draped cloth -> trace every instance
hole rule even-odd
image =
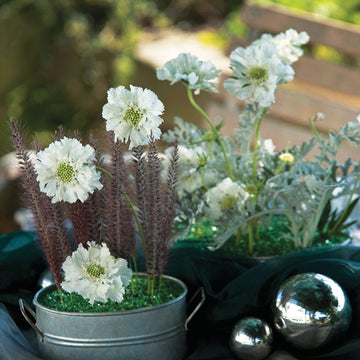
[[[321,273],[333,279],[341,286],[348,296],[352,307],[352,322],[348,332],[337,338],[324,348],[310,351],[300,351],[292,347],[283,340],[282,336],[274,332],[273,351],[285,352],[297,359],[305,360],[322,359],[333,360],[360,359],[360,248],[355,246],[337,246],[330,247],[306,249],[264,261],[258,261],[244,257],[189,248],[176,249],[171,252],[167,269],[168,274],[180,278],[188,285],[190,294],[200,287],[204,287],[206,295],[206,300],[203,306],[194,318],[189,324],[189,346],[187,360],[197,360],[234,359],[228,345],[232,328],[237,321],[246,316],[252,316],[257,317],[265,321],[273,327],[273,319],[271,311],[271,304],[275,297],[279,288],[284,281],[295,274],[309,272]],[[277,355],[274,359],[287,359],[286,355]]]
[[[248,316],[259,317],[272,326],[271,304],[281,284],[290,277],[298,273],[311,272],[320,273],[331,278],[341,286],[349,298],[352,308],[352,322],[348,332],[337,338],[324,348],[310,351],[300,351],[287,344],[280,335],[274,331],[273,353],[270,357],[277,360],[286,359],[312,360],[319,359],[336,360],[359,359],[360,349],[360,247],[350,245],[307,249],[263,261],[221,252],[213,252],[203,249],[181,246],[177,246],[170,252],[166,273],[185,282],[189,290],[188,301],[199,288],[204,287],[206,299],[204,304],[189,323],[187,360],[220,360],[235,359],[228,346],[231,331],[235,323],[242,318]],[[20,297],[31,303],[34,295],[38,288],[38,280],[46,266],[36,235],[31,232],[18,232],[0,236],[0,300],[21,330],[26,327],[21,317],[17,304]],[[195,307],[197,298],[187,306],[189,313]],[[144,260],[140,254],[138,264],[139,270],[143,269]],[[15,337],[13,332],[13,336],[1,337],[0,342]],[[4,334],[15,327],[0,329]],[[24,343],[18,339],[18,346]],[[0,344],[4,347],[10,344]]]

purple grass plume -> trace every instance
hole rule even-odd
[[[176,182],[178,174],[178,153],[176,145],[172,156],[171,163],[167,176],[167,183],[163,184],[162,180],[161,167],[158,150],[154,141],[151,141],[146,154],[141,146],[133,149],[133,156],[136,166],[135,178],[136,188],[136,196],[139,220],[140,220],[145,239],[144,248],[147,271],[152,278],[162,275],[167,262],[172,225],[175,215],[176,187]]]
[[[25,206],[30,209],[34,217],[34,222],[39,238],[40,243],[50,268],[53,274],[56,285],[59,289],[62,280],[61,267],[66,258],[71,252],[69,241],[64,223],[64,214],[60,204],[53,204],[48,196],[41,192],[36,178],[36,174],[29,153],[26,149],[23,131],[19,123],[15,120],[11,118],[10,123],[12,135],[13,145],[15,149],[21,172],[20,178],[20,182]]]
[[[133,215],[129,204],[125,196],[131,196],[129,180],[130,171],[128,165],[125,160],[125,154],[122,146],[120,142],[110,141],[110,162],[106,168],[109,172],[111,176],[104,176],[105,183],[106,201],[103,222],[103,229],[104,239],[113,255],[117,257],[136,259],[136,230]]]

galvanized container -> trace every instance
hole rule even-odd
[[[119,312],[95,313],[79,313],[63,312],[49,309],[40,304],[39,300],[45,293],[54,290],[54,285],[40,290],[35,296],[33,302],[36,309],[36,315],[25,301],[20,300],[20,307],[23,314],[36,331],[38,335],[39,350],[43,359],[60,360],[141,360],[180,360],[184,358],[186,350],[186,300],[187,288],[185,284],[176,278],[164,276],[180,285],[183,290],[182,294],[174,300],[163,304],[147,308]],[[36,320],[36,325],[30,319],[27,313],[28,311]]]

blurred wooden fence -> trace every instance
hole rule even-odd
[[[284,140],[292,135],[299,137],[295,129],[304,130],[308,125],[308,119],[318,112],[325,113],[325,119],[317,124],[319,130],[326,133],[331,129],[335,131],[346,122],[355,120],[360,111],[360,27],[328,19],[321,19],[312,15],[291,11],[279,6],[263,6],[247,3],[242,7],[241,18],[251,29],[251,40],[257,39],[262,32],[277,34],[291,28],[300,31],[306,31],[310,37],[310,47],[317,45],[323,45],[331,48],[346,56],[356,64],[357,60],[358,67],[334,63],[307,55],[302,56],[299,61],[293,64],[295,72],[295,79],[291,82],[278,88],[276,96],[276,101],[271,107],[269,115],[274,118],[284,121],[286,126],[283,134]],[[353,154],[359,158],[360,153],[355,149],[348,147],[349,154]]]

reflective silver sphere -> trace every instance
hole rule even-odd
[[[272,308],[274,319],[275,327],[285,338],[290,343],[298,348],[307,349],[312,349],[320,347],[327,344],[338,336],[344,334],[350,326],[351,320],[351,306],[347,296],[340,286],[334,281],[328,277],[317,273],[302,273],[294,276],[290,278],[281,286],[273,303]]]
[[[230,339],[230,347],[232,351],[239,359],[246,360],[263,360],[271,352],[271,344],[273,339],[272,330],[268,325],[268,324],[260,319],[252,317],[247,317],[238,321],[234,327]]]

